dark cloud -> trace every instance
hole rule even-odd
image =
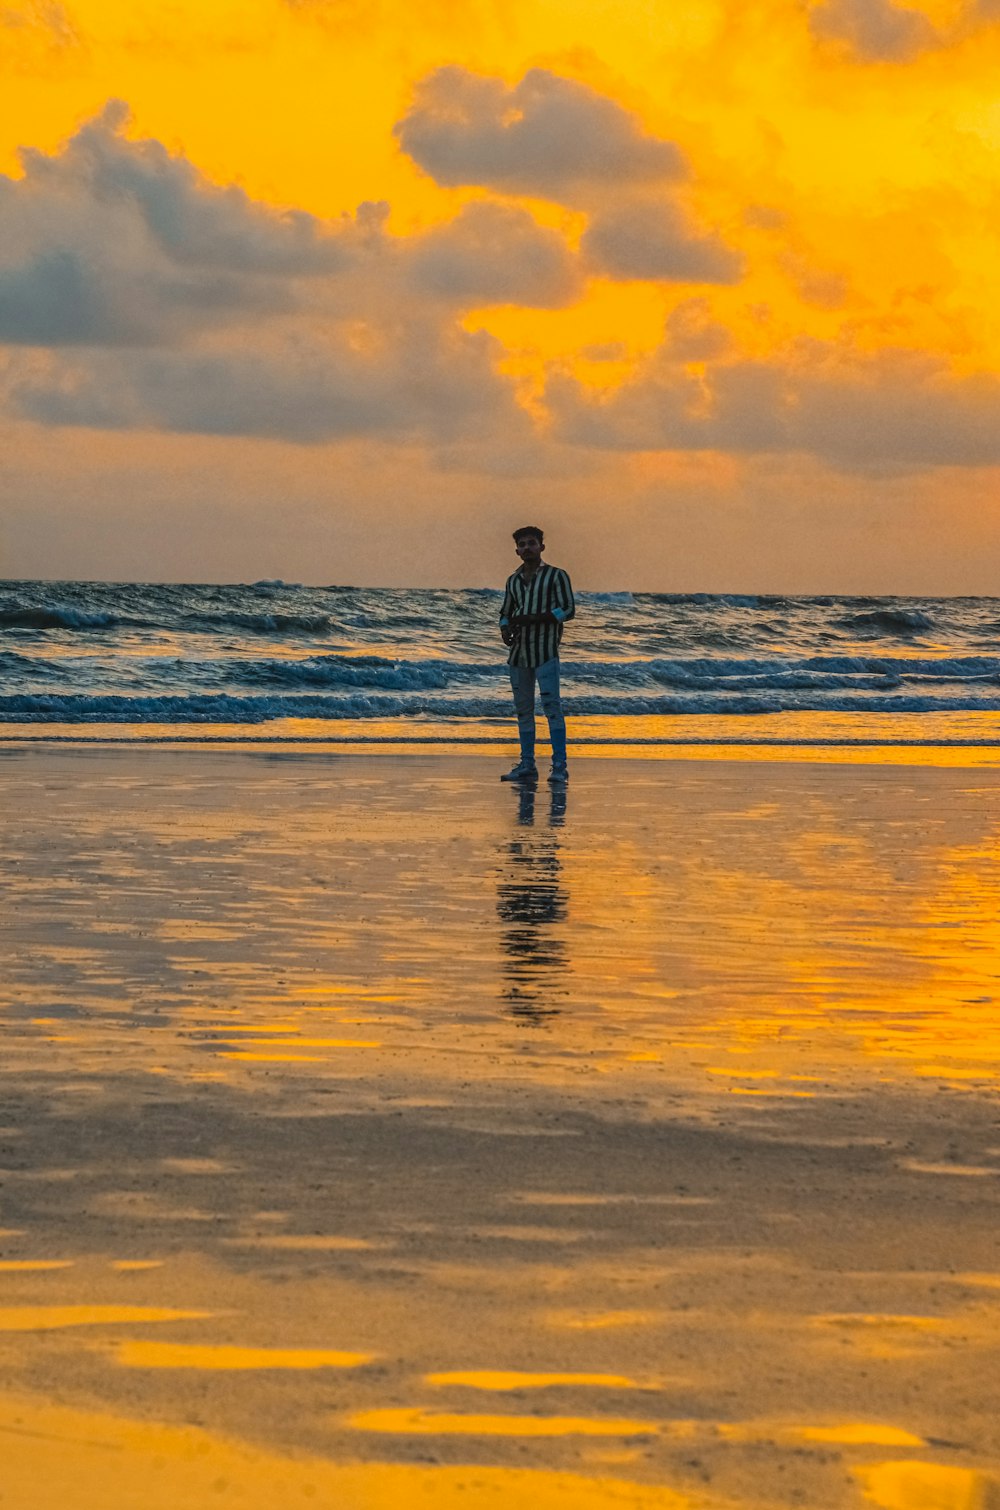
[[[898,6],[887,0],[826,0],[810,12],[809,24],[813,35],[819,39],[845,44],[857,58],[868,62],[904,62],[939,44],[941,38],[929,19],[920,11]]]
[[[506,303],[530,306],[555,307],[568,304],[581,293],[582,281],[576,260],[560,234],[541,226],[523,209],[492,203],[475,203],[466,206],[454,220],[415,239],[409,265],[411,282],[416,291],[465,303],[495,304]]]
[[[586,186],[642,184],[677,178],[685,171],[684,157],[674,144],[647,134],[639,122],[620,105],[586,86],[543,69],[533,69],[512,89],[499,79],[478,75],[455,65],[437,70],[419,86],[413,107],[394,130],[403,149],[441,185],[481,185],[516,193],[571,200]]]
[[[319,274],[344,270],[363,258],[370,243],[381,234],[378,207],[364,207],[356,219],[327,225],[301,213],[281,214],[251,201],[241,189],[212,186],[186,159],[168,154],[158,142],[131,142],[123,136],[128,110],[116,102],[82,128],[56,156],[25,150],[22,178],[0,177],[0,341],[39,345],[176,343],[199,331],[287,314],[306,303],[297,284]]]
[[[487,437],[495,432],[522,439],[530,429],[526,415],[515,403],[512,386],[494,370],[497,351],[490,337],[416,318],[393,338],[363,346],[354,330],[334,327],[306,336],[298,332],[247,350],[222,344],[194,351],[104,351],[82,354],[74,360],[58,353],[9,371],[6,398],[11,413],[46,425],[151,430],[179,433],[282,439],[306,444],[368,436],[436,444]]]
[[[243,281],[222,273],[199,277],[162,276],[152,279],[141,267],[129,266],[121,258],[95,257],[92,253],[63,246],[31,255],[13,266],[0,266],[0,340],[13,344],[51,346],[172,344],[189,334],[213,325],[244,322],[254,314],[272,316],[295,308],[290,291],[272,283],[247,288]]]
[[[67,198],[85,202],[100,213],[117,212],[132,216],[171,261],[192,267],[287,277],[341,271],[356,253],[360,227],[346,219],[332,225],[302,211],[279,211],[255,202],[238,185],[215,186],[183,156],[172,154],[157,140],[131,141],[124,136],[130,114],[124,102],[112,101],[96,119],[83,126],[56,157],[28,149],[21,152],[26,177],[17,181],[15,200]]]
[[[280,211],[254,201],[240,187],[214,185],[189,161],[153,140],[131,141],[125,134],[129,111],[114,101],[53,156],[25,149],[23,178],[0,177],[0,341],[28,345],[178,345],[219,328],[246,326],[254,339],[263,318],[342,316],[385,323],[398,317],[402,306],[431,297],[454,310],[493,302],[560,307],[576,297],[582,284],[577,261],[560,235],[541,226],[523,209],[487,203],[466,206],[452,222],[411,237],[390,237],[386,231],[387,204],[364,203],[354,216],[325,221],[300,211]]]
[[[566,375],[556,375],[547,390],[558,440],[613,450],[699,450],[744,453],[803,452],[844,471],[903,471],[931,466],[1000,465],[1000,380],[991,375],[957,378],[933,358],[907,351],[889,350],[876,354],[853,353],[819,343],[807,343],[782,357],[769,360],[719,360],[699,375],[680,365],[668,342],[645,371],[610,395],[593,395]]]
[[[448,223],[405,238],[387,234],[385,204],[363,204],[355,216],[329,222],[255,203],[242,189],[212,185],[190,162],[153,141],[128,140],[126,107],[114,103],[52,156],[26,150],[22,179],[0,177],[0,340],[23,355],[8,362],[8,411],[41,424],[280,438],[306,443],[369,436],[445,447],[531,433],[511,380],[496,371],[502,351],[486,334],[466,332],[458,318],[465,308],[491,303],[565,306],[580,289],[579,263],[562,238],[516,206],[472,203]]]
[[[595,214],[582,241],[582,251],[588,263],[597,271],[618,279],[662,280],[711,283],[732,283],[739,280],[743,267],[742,258],[715,235],[699,236],[689,228],[681,211],[668,200],[638,199]]]

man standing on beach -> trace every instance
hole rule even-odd
[[[568,781],[565,722],[560,701],[559,649],[564,623],[575,616],[575,603],[568,573],[541,561],[544,544],[543,531],[536,526],[525,526],[513,532],[516,553],[523,564],[507,581],[499,620],[502,639],[510,650],[508,661],[518,725],[521,754],[517,766],[500,778],[505,781],[538,780],[535,759],[535,692],[536,682],[549,729],[553,766],[548,780],[562,786]]]

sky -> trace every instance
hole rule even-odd
[[[510,530],[529,521],[545,528],[549,553],[584,588],[680,591],[1000,594],[1000,301],[994,291],[1000,208],[1000,0],[633,0],[10,0],[0,3],[0,576],[124,580],[290,580],[388,585],[492,585],[512,567]]]

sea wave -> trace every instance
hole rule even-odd
[[[181,616],[180,622],[183,628],[213,632],[236,629],[255,634],[316,634],[328,632],[332,627],[332,620],[328,614],[302,614],[275,612],[262,613],[232,611],[218,614],[190,613]]]
[[[0,630],[5,628],[42,630],[51,629],[90,629],[116,626],[128,621],[110,612],[104,611],[99,612],[82,610],[68,606],[48,606],[10,604],[0,606]]]
[[[64,581],[0,582],[0,720],[46,726],[121,723],[127,725],[268,725],[275,719],[347,720],[361,735],[365,720],[409,718],[471,730],[477,718],[511,723],[510,691],[497,626],[498,589],[398,589],[300,585],[263,575],[255,584],[120,584]],[[561,650],[564,697],[570,715],[621,715],[638,739],[646,715],[797,713],[857,713],[953,714],[1000,711],[1000,600],[891,597],[581,591]]]
[[[0,680],[20,682],[23,693],[38,691],[37,683],[60,683],[67,692],[118,692],[242,694],[245,689],[357,690],[412,693],[463,689],[506,690],[506,667],[501,659],[410,658],[360,653],[327,652],[266,657],[243,655],[234,647],[234,653],[211,657],[131,654],[124,659],[105,649],[48,657],[0,651]],[[665,689],[702,694],[815,692],[821,694],[935,690],[937,706],[948,693],[1000,685],[1000,658],[991,656],[918,657],[902,654],[877,656],[841,655],[797,657],[733,656],[685,656],[622,660],[564,659],[561,678],[567,695],[655,692]]]
[[[39,693],[0,695],[0,723],[191,723],[254,724],[283,719],[341,720],[399,718],[510,720],[510,699],[485,697],[455,699],[412,696],[307,694],[267,696],[237,696],[226,694],[136,696]],[[825,697],[798,689],[765,694],[687,695],[640,697],[570,696],[563,700],[567,713],[585,716],[748,715],[815,711],[884,714],[916,714],[928,712],[1000,712],[1000,691],[995,697],[951,696],[942,698],[910,695],[871,696],[846,694]]]
[[[931,617],[923,611],[911,608],[881,606],[845,615],[837,621],[840,626],[860,634],[873,636],[910,637],[924,634],[935,629],[935,624]]]
[[[689,592],[685,593],[645,593],[636,595],[636,600],[667,605],[730,608],[759,608],[763,603],[770,604],[785,600],[763,599],[757,594],[717,594],[706,592]]]

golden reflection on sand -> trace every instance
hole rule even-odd
[[[298,1021],[293,1019],[279,1024],[255,1023],[251,1024],[229,1023],[206,1023],[201,1026],[201,1030],[207,1037],[223,1039],[237,1035],[251,1035],[256,1038],[265,1035],[278,1035],[285,1036],[295,1033],[299,1026]]]
[[[73,1260],[0,1260],[0,1272],[38,1271],[61,1270],[72,1266]]]
[[[546,1510],[703,1510],[705,1497],[678,1493],[668,1488],[570,1472],[483,1466],[435,1467],[376,1463],[338,1465],[314,1456],[287,1457],[219,1437],[195,1427],[168,1426],[46,1404],[25,1398],[0,1397],[0,1438],[3,1455],[3,1494],[8,1505],[38,1510],[204,1510],[247,1510],[304,1503],[347,1510],[511,1510],[515,1506]],[[39,1472],[39,1452],[44,1451],[44,1470]]]
[[[507,1437],[630,1436],[656,1434],[660,1423],[640,1420],[562,1416],[463,1414],[430,1411],[420,1408],[386,1408],[360,1412],[350,1415],[348,1424],[355,1430],[391,1434],[501,1436]]]
[[[968,1329],[954,1319],[934,1316],[857,1314],[821,1316],[813,1319],[830,1332],[830,1345],[837,1348],[847,1345],[867,1358],[887,1361],[925,1355],[936,1346],[946,1345],[948,1340]]]
[[[375,1354],[315,1349],[274,1349],[224,1345],[177,1344],[130,1340],[114,1344],[114,1355],[117,1362],[126,1367],[141,1369],[189,1369],[219,1371],[349,1369],[366,1365],[374,1360]]]
[[[670,1207],[703,1206],[713,1204],[713,1198],[704,1196],[689,1196],[673,1194],[607,1193],[559,1192],[555,1191],[527,1191],[511,1193],[507,1198],[513,1203],[542,1206],[602,1207],[623,1205],[630,1206],[666,1206]]]
[[[381,1043],[376,1040],[361,1040],[338,1038],[312,1038],[295,1036],[284,1042],[276,1042],[272,1040],[261,1040],[270,1046],[295,1048],[303,1047],[372,1048],[381,1048]]]
[[[901,1461],[859,1467],[854,1470],[865,1489],[868,1500],[882,1510],[997,1510],[1000,1505],[1000,1478],[965,1468],[933,1463]]]
[[[947,1329],[948,1323],[942,1318],[918,1315],[904,1315],[869,1313],[847,1313],[839,1314],[831,1313],[814,1318],[819,1324],[848,1329],[870,1330],[881,1329],[899,1330],[940,1331]]]
[[[391,1003],[400,1001],[404,998],[396,993],[379,993],[368,991],[359,986],[339,986],[329,985],[321,987],[303,987],[294,993],[295,997],[311,996],[343,995],[363,1003],[373,1002],[382,1003]],[[427,984],[426,980],[416,980],[414,984]]]
[[[588,1313],[578,1313],[571,1311],[554,1310],[546,1313],[544,1320],[547,1325],[559,1329],[586,1331],[647,1327],[658,1323],[665,1314],[659,1311],[639,1310],[616,1310]]]
[[[319,1071],[324,1048],[331,1079],[347,1072],[335,1050],[366,1049],[350,1072],[419,1076],[427,1091],[485,1074],[575,1088],[583,1078],[619,1081],[652,1102],[676,1086],[728,1101],[806,1101],[811,1079],[818,1097],[864,1079],[978,1085],[993,1076],[1000,1057],[992,971],[1000,890],[991,802],[996,774],[971,770],[967,751],[924,750],[913,769],[889,770],[868,753],[836,751],[837,765],[712,756],[712,763],[591,762],[595,773],[618,782],[614,825],[604,822],[606,782],[580,782],[564,810],[541,794],[525,806],[484,797],[482,760],[427,767],[396,764],[391,782],[372,778],[370,762],[354,764],[358,785],[348,790],[321,764],[315,792],[235,753],[204,755],[234,777],[233,790],[197,806],[197,835],[184,805],[170,809],[167,781],[145,807],[129,806],[129,877],[148,916],[94,894],[93,948],[66,934],[65,885],[43,868],[35,878],[44,922],[35,949],[33,1015],[56,1025],[47,978],[72,966],[83,989],[74,1018],[45,1049],[66,1068],[134,1055],[141,1069],[184,1081],[207,1074],[190,1057],[209,1052],[233,1083],[280,1088],[281,1074],[255,1075],[255,1065]],[[150,1037],[115,1034],[127,1014],[96,1012],[117,969],[144,971],[124,948],[135,928],[150,936],[174,886],[199,886],[197,850],[208,824],[217,865],[240,877],[238,887],[220,887],[209,869],[203,923],[236,908],[246,927],[228,950],[212,949],[203,933],[171,965],[200,976],[198,998],[174,998]],[[489,887],[458,896],[440,884],[451,842],[470,844]],[[60,815],[98,845],[111,822],[83,787],[78,800],[60,796]],[[364,1041],[338,1036],[345,1012],[378,1030]],[[31,1060],[42,1048],[20,1023],[10,1051]],[[438,1010],[441,997],[468,1004],[477,1025],[471,1041],[461,1014]],[[361,943],[368,937],[394,939],[375,970]],[[536,1028],[530,1066],[510,1033]],[[145,752],[143,759],[178,771],[186,757]],[[273,943],[283,961],[277,980],[266,955]],[[402,1047],[412,1052],[413,1066],[390,1063]]]
[[[638,1389],[649,1388],[628,1377],[619,1375],[554,1372],[529,1372],[487,1370],[479,1371],[433,1373],[425,1376],[425,1382],[433,1386],[459,1386],[488,1391],[514,1391],[525,1388],[542,1389],[558,1386],[579,1387],[601,1387],[617,1389]]]
[[[852,1422],[831,1426],[798,1428],[797,1434],[806,1441],[825,1442],[842,1445],[904,1447],[920,1448],[926,1444],[922,1438],[902,1429],[879,1423]]]
[[[316,1234],[263,1234],[254,1236],[243,1236],[224,1239],[225,1246],[249,1247],[280,1251],[366,1251],[387,1245],[359,1237]]]
[[[910,1159],[900,1161],[903,1168],[919,1173],[925,1173],[939,1175],[951,1175],[976,1178],[1000,1175],[1000,1168],[991,1166],[977,1166],[959,1163],[941,1162],[936,1163]]]
[[[0,1332],[30,1332],[82,1326],[158,1323],[207,1318],[212,1312],[200,1310],[183,1310],[149,1307],[101,1305],[70,1305],[36,1306],[26,1305],[0,1307]]]
[[[236,1172],[237,1166],[214,1158],[190,1157],[186,1158],[164,1158],[161,1162],[161,1168],[170,1173],[192,1175],[227,1175]]]

